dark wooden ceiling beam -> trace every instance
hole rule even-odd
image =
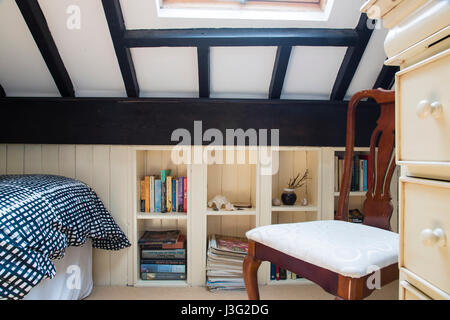
[[[112,40],[115,50],[122,76],[127,94],[128,97],[139,97],[139,88],[134,65],[131,54],[130,49],[124,46],[123,39],[123,34],[126,29],[123,16],[121,9],[119,0],[102,0],[103,7],[108,24]]]
[[[334,101],[339,100],[343,100],[351,83],[359,65],[375,27],[368,27],[368,19],[367,14],[363,13],[355,30],[357,33],[359,38],[357,44],[348,48],[340,68],[331,93],[330,100]]]
[[[202,46],[197,48],[198,66],[199,88],[199,98],[210,98],[210,48]]]
[[[269,99],[280,99],[281,94],[287,70],[292,49],[292,46],[280,46],[277,50],[271,81],[269,89]]]
[[[59,53],[50,31],[46,20],[37,0],[15,0],[29,29],[51,74],[58,89],[62,97],[74,97],[75,94],[72,82]]]
[[[322,101],[250,99],[193,99],[127,98],[0,98],[2,117],[6,119],[0,127],[0,143],[26,143],[89,144],[152,145],[171,145],[179,143],[171,140],[173,131],[180,128],[186,128],[194,139],[194,121],[202,120],[203,132],[210,128],[217,128],[225,138],[227,129],[257,130],[266,128],[270,137],[270,129],[279,129],[279,143],[283,146],[344,146],[348,103],[343,101]],[[358,131],[355,142],[357,146],[368,146],[371,133],[375,127],[379,114],[379,108],[371,102],[361,102],[357,115]]]
[[[397,66],[389,66],[383,65],[382,69],[381,70],[373,87],[373,89],[379,89],[377,88],[387,89],[387,90],[391,89],[395,81],[395,73],[399,71],[399,67]]]
[[[125,30],[123,39],[125,46],[129,48],[138,47],[157,47],[166,46],[170,47],[209,46],[345,46],[352,46],[358,43],[359,35],[355,30],[351,29],[296,28],[219,28],[215,29],[203,28],[198,29],[175,29],[153,30]]]
[[[0,85],[0,98],[4,98],[6,97],[6,93],[3,87]]]

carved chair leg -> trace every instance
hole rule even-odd
[[[257,276],[257,272],[261,263],[261,261],[253,256],[247,255],[244,260],[243,266],[244,280],[249,300],[260,300],[258,285]]]

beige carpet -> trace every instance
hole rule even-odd
[[[147,288],[121,287],[95,287],[87,300],[101,300],[105,299],[120,300],[184,300],[244,300],[248,298],[244,291],[224,292],[210,292],[202,287],[170,288],[170,287]],[[260,291],[261,299],[272,300],[331,300],[335,297],[326,293],[318,286],[310,284],[304,285],[282,285],[260,286]],[[373,293],[367,300],[398,300],[398,280]]]

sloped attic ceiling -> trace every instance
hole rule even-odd
[[[72,82],[76,97],[126,97],[126,92],[101,0],[38,0],[62,60]],[[11,0],[0,0],[0,84],[8,96],[60,96],[58,89],[15,1]],[[355,28],[360,18],[359,10],[364,0],[336,0],[328,21],[302,21],[185,19],[157,17],[156,0],[120,0],[126,29],[162,29],[235,27],[246,28]],[[277,47],[242,47],[212,47],[210,53],[210,96],[222,98],[267,98],[276,54]],[[195,47],[157,47],[153,48],[132,48],[131,52],[141,97],[199,97],[197,50]],[[280,99],[329,99],[332,88],[346,52],[347,47],[293,47],[287,68]],[[347,98],[360,90],[373,87],[385,59],[383,43],[387,30],[380,28],[374,30],[358,68],[346,94]],[[69,29],[66,25],[69,15],[66,10],[72,5],[79,6],[81,14],[81,29]]]

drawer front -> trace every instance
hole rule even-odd
[[[401,281],[400,284],[400,299],[403,300],[432,300],[432,299],[415,287],[406,281]]]
[[[396,122],[396,130],[398,151],[397,159],[401,161],[421,161],[450,162],[450,49],[442,53],[404,70],[397,74]]]
[[[450,247],[447,240],[447,235],[450,230],[450,183],[408,178],[401,178],[400,203],[400,266],[409,270],[442,291],[450,294]]]

